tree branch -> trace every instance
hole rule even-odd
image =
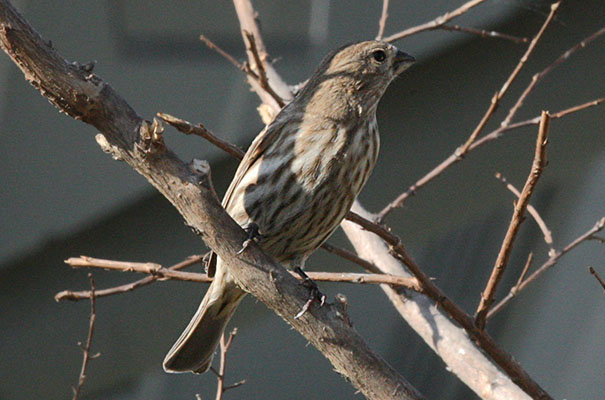
[[[212,282],[213,278],[204,273],[197,273],[178,271],[175,267],[165,268],[155,263],[149,263],[127,262],[94,258],[85,256],[66,259],[65,263],[75,268],[99,268],[127,272],[150,274],[155,280],[162,279],[207,283]],[[306,274],[312,279],[316,281],[335,282],[361,284],[385,284],[420,291],[420,286],[417,279],[380,273],[374,274],[327,272],[310,272]],[[75,292],[63,291],[56,295],[54,299],[61,300],[65,299],[74,300],[89,298],[93,293],[89,291]],[[302,279],[296,272],[290,271],[291,275],[300,280]]]
[[[236,254],[248,236],[226,212],[216,197],[210,181],[209,170],[201,168],[196,159],[190,165],[183,162],[162,143],[160,126],[143,121],[130,106],[108,85],[95,75],[68,63],[40,38],[6,0],[0,0],[0,46],[23,71],[27,79],[64,112],[94,126],[102,133],[97,136],[97,142],[115,158],[126,162],[142,175],[174,205],[191,228],[223,259],[239,285],[259,299],[301,333],[330,360],[336,370],[350,380],[352,384],[368,397],[379,399],[415,399],[421,397],[413,387],[380,357],[373,353],[359,335],[344,321],[338,317],[339,313],[332,305],[312,309],[299,319],[293,317],[308,299],[308,291],[282,267],[253,244],[241,255]]]
[[[443,308],[439,302],[437,307],[432,297],[418,293],[410,293],[385,286],[381,286],[387,296],[404,319],[425,342],[446,364],[448,369],[480,397],[485,400],[498,400],[529,399],[528,395],[505,374],[501,372],[493,362],[485,356],[486,352],[491,355],[491,347],[484,351],[475,345],[476,339],[455,323],[448,311]],[[404,264],[392,256],[390,247],[381,237],[353,222],[347,220],[340,224],[360,256],[378,266],[384,273],[411,276],[404,268]],[[367,221],[375,217],[365,211],[357,201],[353,207],[353,212],[362,214]],[[473,320],[466,315],[467,327],[473,327]],[[494,344],[488,337],[487,342]],[[479,336],[484,334],[478,331]]]
[[[377,215],[377,221],[382,222],[390,212],[397,208],[400,208],[411,196],[415,195],[417,191],[442,174],[446,169],[459,162],[465,159],[458,156],[458,151],[456,150],[449,156],[425,175],[417,181],[384,208]],[[502,126],[476,140],[468,149],[467,154],[487,143],[491,142],[501,137],[506,133],[510,131],[529,126],[539,125],[541,116],[538,116],[533,118],[515,123],[506,126]],[[556,112],[550,115],[551,120],[562,118],[570,114],[584,110],[591,107],[599,106],[605,102],[605,96],[597,99]]]
[[[604,295],[605,293],[605,281],[604,281],[593,267],[589,267],[589,271],[591,275],[593,275],[598,282],[600,284],[604,291]]]
[[[560,57],[542,71],[534,75],[530,83],[523,92],[510,110],[506,118],[502,121],[501,126],[505,126],[509,125],[519,109],[521,108],[525,100],[541,80],[559,65],[568,59],[576,51],[586,47],[589,43],[605,33],[605,28],[602,28],[563,53]]]
[[[399,238],[380,225],[367,220],[353,212],[349,212],[348,219],[382,238],[390,247],[389,252],[405,265],[414,277],[419,281],[424,293],[436,302],[455,320],[466,330],[473,340],[477,342],[481,347],[511,378],[517,384],[527,393],[534,398],[543,399],[551,398],[522,368],[508,353],[498,347],[491,337],[475,325],[473,319],[445,295],[420,268],[411,258]]]
[[[384,32],[388,16],[389,0],[383,0],[382,10],[381,12],[381,16],[379,20],[379,27],[377,35],[375,39],[378,40],[382,40],[384,35]]]
[[[487,319],[489,319],[504,308],[517,294],[523,290],[540,276],[547,270],[556,265],[557,262],[566,254],[582,243],[591,239],[605,227],[605,217],[603,217],[589,230],[574,240],[560,251],[549,254],[548,260],[542,264],[539,268],[526,279],[519,283],[501,300],[495,305],[487,315]]]
[[[512,83],[516,78],[533,52],[546,29],[549,25],[558,9],[560,2],[556,2],[551,5],[550,12],[548,16],[538,32],[530,43],[526,51],[508,78],[497,93],[493,97],[488,109],[479,123],[467,140],[458,150],[458,157],[464,157],[473,143],[484,128],[487,122],[495,112],[498,106],[500,101],[504,96]]]
[[[517,202],[516,202],[512,218],[504,239],[491,275],[484,291],[481,296],[481,300],[476,312],[475,324],[480,330],[485,328],[487,314],[493,302],[498,285],[505,271],[514,241],[524,218],[525,211],[538,180],[546,164],[546,146],[548,142],[548,138],[550,118],[549,113],[543,110],[541,118],[533,163],[525,184]]]
[[[100,353],[92,355],[90,354],[94,329],[96,317],[95,302],[95,283],[91,273],[88,274],[91,288],[91,294],[90,298],[91,308],[89,322],[89,326],[87,338],[85,346],[80,343],[78,343],[83,353],[83,359],[77,385],[72,387],[73,391],[73,395],[72,400],[78,400],[82,388],[86,378],[86,370],[90,360],[98,357]]]
[[[385,38],[383,40],[387,42],[393,42],[418,33],[424,31],[437,29],[453,19],[467,12],[472,8],[484,2],[486,0],[471,0],[454,10],[446,13],[430,21],[420,25],[406,29],[406,30],[396,33]]]
[[[145,286],[156,281],[160,278],[158,275],[152,275],[127,284],[100,290],[96,290],[95,295],[96,298],[129,292],[143,286]],[[90,298],[92,294],[91,291],[76,291],[64,290],[55,295],[55,301],[68,300],[76,301]],[[189,266],[202,261],[205,255],[189,256],[186,260],[168,267],[168,270],[178,271]]]
[[[543,219],[535,208],[530,204],[527,205],[527,210],[533,218],[536,223],[542,232],[544,237],[544,241],[549,248],[549,253],[554,252],[555,250],[551,231],[548,227]],[[497,172],[495,175],[496,179],[500,180],[504,184],[506,188],[510,191],[518,198],[522,195],[521,194],[516,187],[507,181],[507,180],[501,173]]]
[[[440,25],[439,29],[450,31],[456,31],[470,34],[475,35],[486,38],[497,38],[505,40],[511,41],[517,44],[525,43],[530,39],[523,37],[518,37],[493,31],[488,31],[486,30],[468,27],[464,27],[457,25]]]

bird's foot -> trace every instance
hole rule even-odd
[[[293,270],[303,279],[299,284],[308,288],[310,292],[308,300],[305,303],[300,311],[296,314],[294,318],[297,319],[306,313],[310,307],[312,303],[317,302],[321,308],[325,304],[326,296],[320,292],[317,284],[299,267],[297,267]]]
[[[248,234],[248,238],[242,243],[242,247],[236,254],[238,255],[244,252],[253,241],[259,242],[258,241],[264,238],[264,236],[260,234],[259,230],[259,226],[254,222],[250,222],[250,223],[243,227],[244,231]]]

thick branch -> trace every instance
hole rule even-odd
[[[373,223],[351,211],[347,218],[383,239],[390,247],[390,253],[403,263],[411,273],[420,283],[424,293],[437,303],[457,322],[466,330],[469,335],[508,375],[518,385],[534,399],[552,399],[529,375],[514,359],[511,355],[502,350],[489,335],[476,326],[472,318],[442,292],[411,258],[399,238],[380,225]]]
[[[381,286],[398,312],[431,349],[444,361],[448,369],[480,397],[485,400],[505,400],[530,399],[519,386],[515,385],[507,375],[502,373],[496,366],[473,341],[465,331],[457,325],[443,308],[435,305],[435,301],[423,294],[406,292],[386,286]],[[357,224],[349,221],[343,221],[342,228],[360,256],[378,266],[383,273],[412,276],[405,269],[403,264],[391,255],[389,246],[381,238]],[[357,202],[353,207],[353,211],[362,215],[367,219],[373,219],[373,216],[363,209]]]
[[[26,77],[62,110],[94,126],[102,132],[96,139],[115,158],[125,161],[141,174],[175,206],[192,229],[223,259],[240,286],[266,304],[302,334],[331,361],[335,369],[346,377],[367,397],[378,399],[415,399],[421,397],[414,388],[382,359],[372,352],[359,335],[342,319],[335,306],[327,305],[319,309],[313,308],[298,320],[293,317],[308,299],[308,291],[281,266],[260,250],[256,245],[251,245],[242,255],[236,255],[247,235],[224,210],[213,191],[208,173],[198,168],[198,164],[187,165],[162,145],[160,129],[142,120],[123,99],[99,78],[68,63],[34,32],[6,0],[0,0],[0,44],[4,50],[23,71]]]

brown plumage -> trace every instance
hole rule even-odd
[[[223,205],[236,222],[243,226],[253,223],[258,226],[261,238],[259,245],[281,263],[292,267],[303,266],[307,257],[322,244],[339,225],[371,173],[378,155],[379,141],[376,113],[377,104],[392,79],[410,65],[415,59],[385,42],[367,41],[343,47],[327,56],[302,90],[254,140],[240,164],[223,201]],[[209,272],[214,272],[213,263],[217,261],[214,278],[196,314],[164,360],[164,369],[168,372],[204,372],[209,368],[213,354],[226,325],[245,293],[239,289],[220,260],[213,257]]]

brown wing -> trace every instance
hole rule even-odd
[[[272,123],[265,127],[255,138],[249,147],[238,167],[233,179],[228,188],[222,202],[223,207],[227,208],[231,200],[231,196],[245,175],[251,167],[261,156],[275,139],[284,123],[282,118],[278,115]],[[215,273],[217,257],[215,253],[211,253],[206,269],[208,276],[213,277]]]

